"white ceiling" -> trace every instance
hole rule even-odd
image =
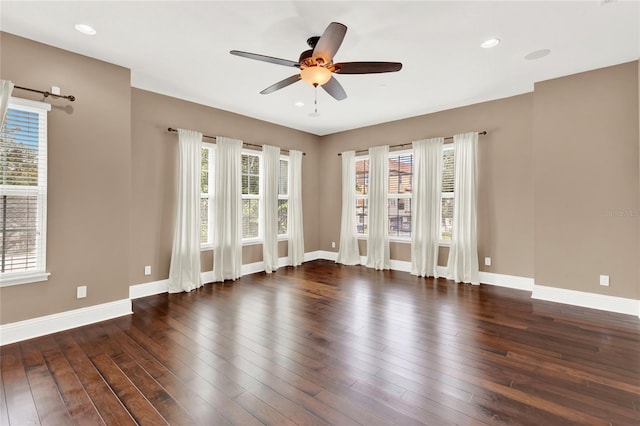
[[[320,135],[519,94],[533,90],[533,82],[639,59],[640,2],[603,0],[556,2],[417,1],[337,2],[262,1],[258,2],[177,1],[97,2],[50,1],[0,1],[1,30],[132,69],[131,86],[219,108]],[[269,95],[259,95],[260,90],[295,73],[295,69],[251,60],[230,55],[229,50],[236,49],[297,61],[309,36],[320,35],[332,20],[345,24],[349,29],[334,61],[396,61],[405,64],[400,73],[337,76],[349,97],[340,102],[318,89],[318,117],[308,116],[313,110],[314,88],[302,81]],[[91,24],[99,32],[94,36],[81,35],[73,28],[76,23]],[[525,55],[540,49],[551,49],[550,55],[537,60],[525,60]],[[480,42],[495,36],[503,42],[494,49],[480,49]],[[299,100],[306,104],[300,108],[293,104]],[[73,94],[73,86],[62,90]]]

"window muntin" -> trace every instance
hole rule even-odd
[[[47,280],[46,265],[46,218],[47,196],[47,113],[50,109],[50,105],[42,103],[12,98],[9,103],[4,123],[0,132],[0,275],[2,286]]]

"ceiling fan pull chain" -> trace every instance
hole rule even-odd
[[[318,84],[314,85],[315,94],[314,103],[314,112],[317,116],[318,115],[317,106],[317,96],[318,88],[317,90]]]

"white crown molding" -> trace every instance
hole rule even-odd
[[[120,300],[49,315],[2,325],[0,325],[0,346],[70,329],[130,314],[132,313],[132,306],[130,298]]]

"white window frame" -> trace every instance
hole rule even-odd
[[[450,240],[443,240],[442,237],[443,233],[442,222],[442,208],[440,209],[439,228],[439,245],[449,247],[451,242]],[[446,151],[453,151],[454,147],[453,144],[449,144],[444,146],[442,152],[442,156],[441,160],[442,166],[442,172],[444,175],[444,159]],[[453,199],[455,194],[455,179],[454,181],[454,192],[446,192],[440,191],[441,196],[440,199],[441,207],[442,205],[442,199]],[[455,173],[455,156],[454,158],[454,175]]]
[[[202,142],[202,149],[208,151],[208,187],[209,193],[203,193],[201,187],[201,199],[208,199],[207,238],[207,242],[201,242],[201,250],[209,250],[213,249],[214,215],[213,209],[214,203],[214,180],[215,170],[212,170],[212,167],[215,163],[216,145],[212,143]]]
[[[1,194],[23,196],[37,196],[37,210],[36,267],[31,270],[14,272],[0,272],[0,287],[5,287],[22,284],[46,281],[50,274],[46,272],[46,247],[47,203],[47,114],[51,109],[50,104],[18,98],[10,97],[7,108],[16,109],[37,113],[39,115],[40,125],[45,130],[39,135],[38,146],[38,176],[40,180],[38,185],[34,187],[28,186],[0,185]]]
[[[259,167],[258,175],[259,177],[258,194],[242,194],[242,201],[247,200],[258,200],[258,236],[254,237],[242,238],[242,245],[254,245],[263,243],[263,217],[262,210],[264,189],[263,191],[264,174],[263,169],[263,156],[261,151],[246,149],[242,149],[242,155],[258,156],[258,169]]]
[[[289,232],[290,219],[289,210],[289,205],[291,182],[291,172],[290,165],[289,156],[285,155],[280,155],[280,161],[286,161],[287,165],[287,194],[282,194],[278,193],[278,200],[287,200],[287,232],[283,234],[278,234],[277,238],[280,241],[288,240]]]

